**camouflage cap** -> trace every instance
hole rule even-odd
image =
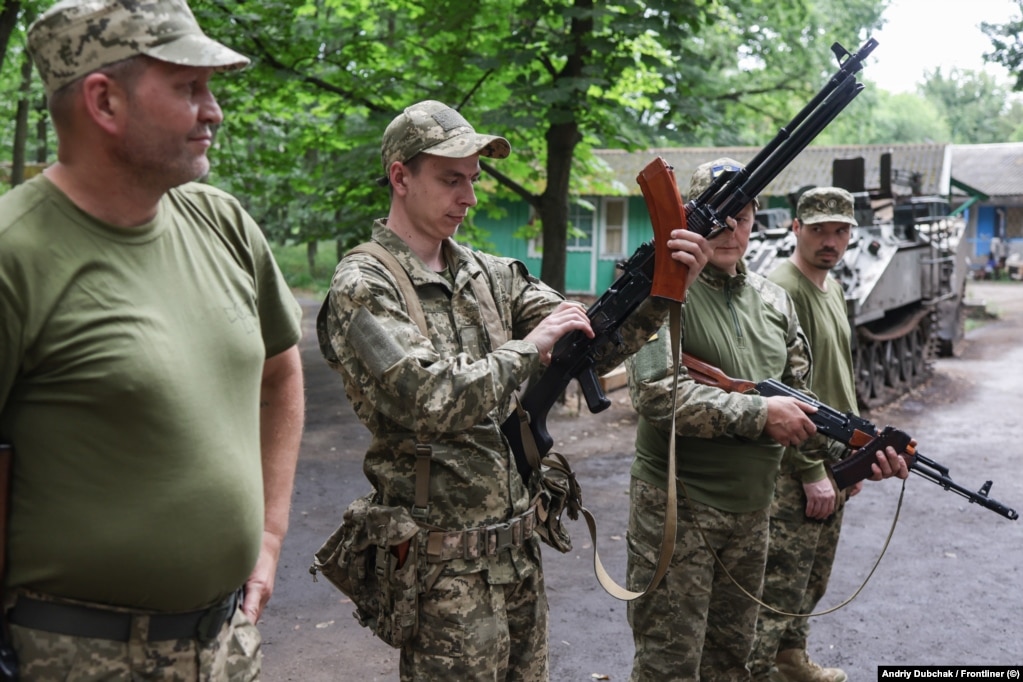
[[[804,224],[814,224],[828,222],[837,222],[846,223],[854,226],[858,224],[855,217],[854,200],[851,194],[846,190],[836,187],[818,187],[805,191],[800,197],[797,204],[796,217]]]
[[[506,139],[498,136],[478,134],[470,124],[454,109],[438,101],[426,100],[408,107],[391,122],[384,132],[381,149],[383,166],[385,173],[394,161],[405,163],[421,152],[449,158],[464,158],[477,153],[492,158],[506,158],[510,153],[510,145]]]
[[[736,172],[744,168],[743,164],[726,156],[713,161],[702,164],[693,172],[688,192],[686,196],[688,200],[693,200],[709,187],[722,173],[731,172]]]
[[[169,63],[223,70],[241,68],[249,63],[248,58],[207,37],[202,31],[185,0],[63,0],[53,6],[33,23],[28,32],[28,47],[41,76],[48,94],[102,67],[141,54]]]

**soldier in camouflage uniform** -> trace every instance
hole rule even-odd
[[[631,484],[627,579],[630,589],[642,590],[655,570],[664,518],[667,460],[672,419],[677,427],[678,527],[674,557],[666,576],[654,592],[629,603],[628,616],[636,644],[632,682],[675,680],[733,681],[750,679],[746,664],[753,640],[758,606],[731,581],[754,594],[760,594],[767,551],[768,515],[776,472],[785,445],[821,442],[807,413],[814,409],[792,398],[730,393],[694,382],[684,369],[680,379],[677,410],[672,412],[672,356],[667,329],[627,361],[631,397],[639,417]],[[743,259],[754,219],[755,199],[728,223],[731,228],[713,239],[710,263],[687,293],[684,350],[733,376],[758,381],[773,378],[804,391],[810,368],[810,352],[789,297],[782,289],[746,269]],[[692,177],[688,196],[696,197],[720,174],[741,170],[737,161],[724,158],[700,166]],[[716,553],[720,567],[706,545]]]
[[[232,196],[195,181],[208,173],[213,130],[224,118],[208,86],[214,71],[242,68],[249,60],[204,35],[184,0],[64,0],[41,15],[28,31],[28,46],[44,84],[59,145],[57,163],[0,198],[0,440],[15,446],[5,589],[6,624],[23,680],[249,681],[260,677],[260,636],[254,625],[271,594],[284,535],[303,418],[303,387],[298,349],[301,309],[290,292],[257,225]]]
[[[821,401],[842,412],[858,413],[850,345],[851,337],[844,292],[839,282],[828,274],[844,255],[856,222],[852,195],[838,187],[818,187],[805,192],[799,199],[793,228],[798,244],[790,258],[778,266],[768,277],[789,292],[815,358],[810,386]],[[828,476],[823,462],[807,462],[790,448],[782,460],[771,510],[770,541],[763,600],[773,607],[791,613],[812,613],[825,591],[836,552],[846,496],[853,496],[862,488],[862,481],[841,494]],[[781,615],[763,607],[758,618],[756,639],[749,665],[755,681],[776,680],[787,682],[844,682],[847,678],[842,669],[818,667],[806,654],[809,619]],[[875,476],[909,475],[902,457],[881,458],[875,466]],[[829,461],[836,462],[847,450],[836,442],[830,450]]]
[[[425,313],[428,335],[411,319],[395,278],[375,256],[362,253],[346,256],[335,271],[320,332],[323,353],[342,376],[352,407],[373,435],[363,466],[381,504],[407,508],[421,526],[418,561],[430,569],[429,583],[420,585],[417,635],[400,650],[401,680],[546,680],[548,676],[547,608],[539,545],[532,528],[534,507],[500,428],[516,388],[545,369],[555,342],[573,329],[592,334],[585,310],[533,277],[519,261],[479,253],[456,243],[452,237],[477,201],[473,186],[480,176],[479,157],[504,158],[511,150],[503,137],[478,134],[458,112],[437,101],[423,101],[407,108],[388,125],[382,141],[382,162],[391,194],[390,214],[373,225],[372,239],[387,248],[410,278]],[[640,307],[623,329],[623,353],[633,352],[662,324],[667,308],[652,298]],[[674,258],[698,272],[706,261],[704,239],[678,229],[668,243]],[[417,470],[416,443],[429,446],[428,505],[416,508],[416,486],[425,483]],[[613,367],[621,357],[606,358],[601,371]],[[520,529],[521,533],[501,533],[500,528]],[[481,283],[491,295],[477,296]]]

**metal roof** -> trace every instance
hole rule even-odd
[[[953,178],[985,193],[990,197],[1017,197],[1023,195],[1023,143],[993,143],[995,144],[952,145]]]
[[[807,185],[829,185],[833,183],[832,168],[835,159],[863,158],[865,170],[864,184],[868,188],[880,188],[880,169],[882,154],[891,152],[893,170],[920,174],[921,185],[919,193],[945,195],[949,191],[951,159],[951,144],[907,144],[903,145],[868,145],[812,146],[806,148],[765,188],[764,195],[785,196]],[[713,148],[657,148],[640,151],[606,150],[595,150],[595,155],[610,167],[617,182],[624,186],[630,195],[642,194],[635,178],[644,167],[659,155],[674,169],[681,193],[686,193],[692,172],[702,163],[722,157],[729,157],[746,164],[760,151],[760,147],[718,147]],[[898,194],[910,194],[908,183],[892,178]],[[1023,162],[1023,144],[1019,159]],[[1023,175],[1023,165],[1018,169]]]

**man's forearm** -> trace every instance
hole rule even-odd
[[[301,360],[297,345],[266,360],[263,377],[260,402],[261,455],[262,461],[265,513],[265,530],[283,539],[288,526],[291,498],[304,420],[304,395]]]

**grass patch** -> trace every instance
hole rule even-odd
[[[303,244],[281,245],[271,243],[271,250],[289,286],[294,289],[318,298],[324,296],[328,290],[333,273],[337,264],[336,245],[334,241],[319,242],[313,268],[311,269],[308,259],[307,246]]]

